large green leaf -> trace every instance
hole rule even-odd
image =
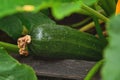
[[[52,10],[53,14],[57,19],[61,19],[65,16],[68,16],[72,13],[76,12],[80,10],[80,6],[81,6],[79,2],[78,1],[72,2],[73,1],[69,2],[61,2],[54,4],[53,3]]]
[[[57,19],[61,19],[65,17],[65,16],[69,16],[71,13],[80,12],[81,10],[81,8],[82,4],[89,5],[87,6],[91,5],[97,1],[98,0],[71,0],[68,2],[62,2],[62,1],[52,5],[52,11],[54,15]],[[81,11],[81,13],[82,13],[82,12]]]
[[[105,60],[104,58],[105,62],[105,63],[102,70],[102,77],[103,79],[101,80],[120,80],[120,61],[119,63],[120,59],[120,15],[119,15],[117,16],[116,16],[112,18],[111,19],[108,23],[107,26],[107,28],[109,36],[109,44],[105,50],[104,55]]]
[[[21,20],[23,24],[24,25],[28,28],[26,29],[29,29],[34,26],[37,26],[43,24],[47,24],[45,23],[49,24],[47,23],[51,24],[55,24],[55,22],[45,15],[41,13],[40,12],[35,14],[36,13],[32,13],[28,12],[30,13],[22,13],[18,14],[18,16]]]
[[[35,74],[35,73],[32,68],[24,64],[21,64],[10,56],[8,54],[3,48],[4,47],[0,47],[0,80],[37,80],[37,78]]]
[[[1,13],[0,11],[0,17],[4,17],[3,16],[12,14],[23,11],[36,11],[46,8],[50,7],[55,4],[59,2],[59,3],[64,2],[69,2],[72,0],[0,0],[0,9]],[[27,10],[27,8],[30,8],[32,10]]]
[[[7,17],[0,19],[0,29],[7,33],[8,35],[15,39],[17,39],[20,35],[21,37],[21,34],[23,30],[22,23],[19,18],[18,18],[15,16],[7,16]]]
[[[96,2],[97,1],[99,0],[0,0],[0,12],[1,10],[0,15],[0,17],[2,17],[6,15],[12,14],[17,12],[26,11],[36,11],[44,9],[49,7],[52,8],[52,11],[54,15],[57,19],[61,19],[66,16],[70,15],[72,13],[79,11],[81,6],[82,6],[81,3],[83,3],[87,5],[90,5]]]

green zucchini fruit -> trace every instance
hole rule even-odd
[[[91,35],[86,33],[80,32],[77,30],[71,28],[67,26],[58,25],[52,24],[43,24],[33,28],[30,32],[31,39],[31,43],[27,45],[29,53],[31,53],[35,55],[47,58],[51,58],[66,59],[77,59],[94,60],[100,60],[102,57],[102,53],[103,49],[105,46],[105,42],[102,41]]]

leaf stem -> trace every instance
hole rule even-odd
[[[104,40],[105,38],[102,32],[99,22],[97,17],[93,16],[93,20],[95,24],[96,30],[99,37],[100,38]]]
[[[91,20],[91,18],[89,17],[85,19],[84,20],[79,22],[72,25],[70,26],[73,27],[78,27],[83,25]]]
[[[91,80],[92,78],[96,73],[99,69],[103,63],[103,60],[100,60],[100,61],[96,63],[93,67],[88,73],[84,80]]]
[[[18,49],[17,45],[12,44],[0,41],[0,45],[4,47],[8,52],[19,53],[18,50],[19,52],[19,47]]]
[[[82,4],[82,8],[88,12],[93,16],[95,16],[99,18],[105,22],[107,22],[109,19],[100,13],[95,10],[84,4]]]

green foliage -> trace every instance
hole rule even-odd
[[[120,23],[120,15],[112,17],[110,21],[109,21],[107,25],[107,29],[109,34],[109,44],[105,50],[104,56],[105,60],[104,58],[105,62],[102,70],[102,74],[103,80],[120,80],[120,62],[119,64],[120,58],[120,41],[119,43],[120,39],[120,33],[119,29],[120,31],[120,25],[119,27]]]
[[[58,1],[54,0],[25,0],[1,0],[0,6],[1,4],[0,8],[1,14],[0,12],[0,17],[4,17],[4,16],[19,12],[23,11],[27,11],[25,7],[26,6],[35,8],[34,9],[29,11],[36,11],[46,8],[51,7],[53,13],[56,18],[60,19],[71,14],[71,13],[79,11],[81,6],[82,6],[83,3],[87,4],[85,5],[90,5],[97,1],[98,0],[87,1],[89,0],[56,0]],[[32,26],[47,23],[56,23],[48,18],[48,17],[41,13],[34,14],[32,13],[21,13],[16,16],[18,17],[14,16],[9,16],[0,20],[0,29],[6,32],[7,34],[15,39],[17,39],[20,35],[21,37],[21,35],[23,31],[23,26],[21,25],[25,25],[27,27],[28,31]]]
[[[115,0],[99,0],[99,4],[104,10],[108,17],[109,16],[110,16],[114,14],[115,12],[116,5],[115,7],[116,3]]]
[[[117,0],[0,0],[0,30],[1,30],[5,32],[11,37],[16,40],[17,39],[21,36],[24,31],[24,28],[28,30],[28,33],[34,25],[34,27],[36,26],[46,24],[52,24],[56,25],[56,23],[48,17],[42,13],[41,14],[42,10],[46,9],[45,13],[48,14],[48,8],[50,9],[53,15],[56,19],[62,19],[67,16],[71,15],[73,13],[78,13],[86,15],[86,14],[90,16],[90,18],[93,18],[93,16],[95,17],[94,22],[96,23],[96,27],[99,34],[98,35],[102,37],[102,31],[100,31],[100,27],[98,19],[104,20],[105,24],[108,20],[109,21],[107,25],[107,31],[109,35],[108,40],[109,43],[107,47],[104,52],[104,57],[101,63],[96,67],[92,69],[88,75],[87,80],[89,80],[93,76],[96,71],[101,65],[105,60],[105,62],[102,71],[102,76],[103,80],[118,80],[120,79],[119,74],[120,76],[120,65],[118,61],[120,60],[120,53],[119,55],[120,49],[120,43],[119,45],[120,36],[119,38],[120,32],[120,26],[119,28],[120,22],[120,15],[116,16],[115,16],[109,20],[106,16],[110,16],[114,14]],[[16,45],[12,45],[4,42],[0,42],[0,45],[4,47],[0,47],[0,80],[26,80],[37,80],[36,76],[32,68],[24,64],[21,64],[14,59],[2,48],[7,46],[6,50],[8,50],[18,52],[18,48]],[[89,38],[83,39],[84,43],[86,40],[86,44],[91,44],[95,49],[99,51],[99,49],[102,55],[102,49],[99,48],[100,46],[92,44],[89,42]],[[103,45],[105,48],[105,43],[100,43],[93,40],[93,38],[92,37],[91,42]],[[69,36],[69,34],[76,34],[73,32],[68,32],[67,36]],[[98,7],[100,7],[96,10],[92,8],[90,8],[94,6],[95,8]],[[74,48],[71,48],[71,53],[73,51],[72,49],[76,48],[76,46],[74,46]],[[88,50],[84,48],[83,51],[87,51]],[[66,34],[66,30],[62,33]],[[71,36],[69,40],[73,40]],[[103,11],[101,13],[97,12],[99,11]],[[73,38],[78,38],[75,36],[73,36]],[[90,57],[92,55],[85,55]],[[102,13],[106,14],[105,17]],[[51,44],[49,49],[50,49],[52,44]],[[53,53],[54,51],[56,49],[53,49]],[[62,39],[60,36],[58,37]],[[97,6],[94,5],[97,4]],[[85,45],[85,46],[89,47],[86,45]],[[92,51],[91,52],[94,54]]]
[[[0,29],[7,33],[8,35],[15,39],[16,39],[21,36],[21,34],[23,30],[22,23],[18,17],[14,16],[8,16],[6,17],[5,17],[1,19],[0,20]]]
[[[65,17],[63,16],[69,16],[71,13],[78,12],[82,9],[81,6],[82,8],[82,4],[91,5],[97,1],[98,0],[90,0],[92,1],[88,0],[77,0],[73,2],[73,1],[66,2],[62,3],[64,2],[60,2],[58,3],[53,5],[52,8],[53,14],[57,19],[61,19]],[[81,11],[81,13],[82,13],[82,12]]]
[[[0,47],[0,80],[17,80],[15,79],[20,80],[37,80],[35,73],[32,68],[24,64],[20,64],[19,62],[14,59],[9,55],[8,54],[3,47]]]
[[[19,38],[22,34],[23,30],[23,24],[29,31],[31,28],[31,27],[40,25],[41,24],[49,23],[50,24],[55,24],[55,22],[50,19],[50,18],[45,15],[41,13],[35,13],[37,14],[31,13],[21,13],[17,14],[10,16],[5,17],[1,19],[0,20],[0,29],[7,33],[9,36],[15,39]]]
[[[53,15],[58,19],[62,19],[62,18],[71,14],[72,13],[79,11],[81,6],[82,6],[82,3],[85,3],[87,5],[91,5],[97,1],[98,0],[90,0],[92,1],[88,0],[0,0],[0,8],[1,14],[0,12],[0,17],[2,17],[6,15],[8,15],[19,12],[28,11],[36,11],[41,10],[45,8],[49,8],[48,7],[52,8]],[[27,10],[26,7],[29,7],[25,5],[30,5],[28,6],[33,8],[31,10]]]
[[[0,9],[1,13],[0,11],[0,17],[4,17],[4,16],[12,14],[23,11],[26,11],[26,6],[24,5],[33,5],[33,8],[35,6],[35,9],[31,10],[29,11],[35,11],[36,9],[37,7],[38,9],[38,7],[41,3],[43,1],[39,0],[0,0]]]
[[[78,0],[80,1],[87,5],[92,5],[92,4],[97,2],[99,0]]]
[[[43,24],[49,24],[47,23],[51,24],[55,24],[55,22],[48,17],[42,13],[38,12],[40,13],[33,14],[35,13],[32,13],[28,12],[30,13],[27,12],[25,13],[21,13],[16,15],[21,19],[19,20],[21,20],[23,25],[25,25],[25,26],[29,31],[33,26],[37,26]]]

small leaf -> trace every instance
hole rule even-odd
[[[0,29],[7,33],[8,35],[15,39],[16,39],[21,36],[22,30],[23,32],[22,21],[21,23],[20,19],[13,15],[14,16],[8,16],[4,18],[0,19]]]
[[[104,54],[105,60],[104,58],[105,62],[105,63],[102,70],[102,77],[103,79],[101,80],[120,80],[120,61],[119,63],[120,59],[120,25],[119,27],[120,23],[120,15],[116,16],[115,16],[112,18],[111,19],[108,23],[107,26],[107,28],[109,36],[109,44],[105,50]]]
[[[37,78],[35,74],[35,73],[32,68],[24,64],[21,64],[10,56],[8,54],[3,48],[4,47],[0,47],[0,80],[37,80]]]
[[[77,2],[67,2],[65,3],[61,2],[57,4],[55,4],[53,5],[52,10],[53,14],[57,19],[61,19],[65,16],[68,16],[72,13],[76,12],[80,10],[80,6],[82,6]]]
[[[31,29],[31,27],[36,26],[43,24],[49,23],[50,24],[55,24],[55,22],[45,15],[39,12],[40,13],[24,13],[18,14],[18,16],[21,20],[23,24],[24,25],[28,28],[26,29]]]

